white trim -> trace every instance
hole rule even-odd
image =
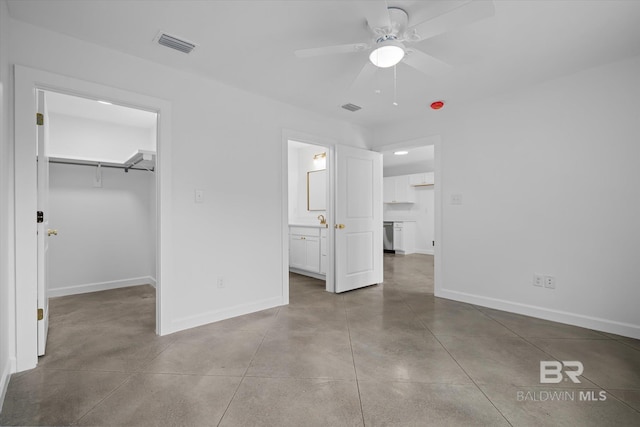
[[[631,324],[625,323],[558,310],[551,309],[499,299],[445,289],[441,289],[438,296],[447,299],[478,305],[484,307],[495,309],[542,319],[604,332],[611,333],[636,339],[640,339],[640,326]]]
[[[284,236],[281,243],[282,269],[282,276],[281,305],[289,305],[289,245],[288,196],[289,191],[288,186],[288,142],[287,131],[283,131],[281,150],[281,197],[282,201],[281,210],[281,232]]]
[[[174,320],[171,324],[171,333],[173,333],[207,324],[235,317],[253,313],[263,310],[282,306],[281,297],[274,297],[246,304],[242,304],[232,307],[186,317]]]
[[[162,298],[163,283],[171,286],[171,253],[172,249],[171,228],[171,102],[129,91],[31,68],[14,65],[14,135],[15,259],[15,278],[16,336],[15,340],[16,366],[17,372],[33,368],[37,365],[37,348],[36,289],[35,230],[34,213],[36,209],[35,137],[35,127],[33,123],[35,112],[35,89],[42,89],[95,99],[103,99],[118,104],[158,113],[156,180],[157,204],[156,277],[157,281],[156,304],[156,331],[160,336],[167,333],[164,325],[168,325],[170,317]]]
[[[0,413],[2,410],[3,404],[5,400],[6,394],[12,373],[15,372],[15,358],[9,358],[6,362],[2,369],[0,373]]]
[[[56,297],[88,293],[99,291],[128,287],[132,286],[149,285],[155,288],[156,286],[156,280],[149,276],[103,282],[84,284],[77,285],[54,289],[50,289],[48,293],[48,297]]]
[[[440,135],[434,138],[434,220],[435,224],[434,229],[434,238],[435,246],[433,247],[434,253],[434,293],[437,297],[440,291],[445,285],[442,272],[443,270],[443,252],[444,240],[443,204],[442,191],[443,186],[442,159],[442,143]]]
[[[430,136],[422,137],[410,140],[375,147],[371,149],[372,151],[381,152],[379,153],[394,151],[400,148],[413,148],[426,146],[440,144],[440,135],[432,135]]]

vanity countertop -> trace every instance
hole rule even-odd
[[[417,222],[414,220],[400,220],[388,219],[384,219],[383,223],[384,222]]]
[[[327,225],[318,223],[317,224],[301,223],[289,223],[289,227],[299,227],[318,228],[327,228]]]

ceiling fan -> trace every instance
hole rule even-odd
[[[362,69],[354,81],[352,87],[371,76],[379,68],[387,68],[403,63],[428,75],[442,75],[451,69],[450,65],[418,49],[407,47],[413,43],[419,42],[494,15],[494,3],[489,0],[432,0],[424,3],[426,7],[410,16],[404,9],[387,5],[387,1],[370,1],[362,2],[362,10],[371,34],[371,39],[365,42],[298,50],[294,54],[300,58],[305,58],[336,54],[362,53],[367,52],[369,61],[365,63]]]

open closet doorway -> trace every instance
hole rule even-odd
[[[49,161],[48,218],[50,231],[46,296],[53,298],[135,286],[146,286],[144,293],[154,295],[156,286],[157,206],[155,166],[157,143],[157,113],[51,91],[44,91],[48,115],[48,134],[46,152]],[[106,301],[99,300],[101,294],[96,294],[96,307],[107,306]],[[66,313],[67,323],[78,318]]]
[[[290,298],[320,289],[330,291],[333,284],[326,281],[329,268],[329,251],[328,230],[330,207],[330,180],[329,169],[330,155],[328,147],[288,139],[288,154],[288,212],[287,216],[289,251],[289,280]]]
[[[439,137],[430,137],[382,147],[379,149],[383,155],[383,201],[385,273],[389,278],[409,276],[417,278],[416,284],[422,292],[434,293],[434,274],[438,228],[437,224],[439,203],[439,185],[436,191],[437,174],[436,147],[439,142]]]

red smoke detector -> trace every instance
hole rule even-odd
[[[442,101],[436,101],[432,103],[430,105],[433,110],[438,110],[440,109],[444,106],[444,102]]]

